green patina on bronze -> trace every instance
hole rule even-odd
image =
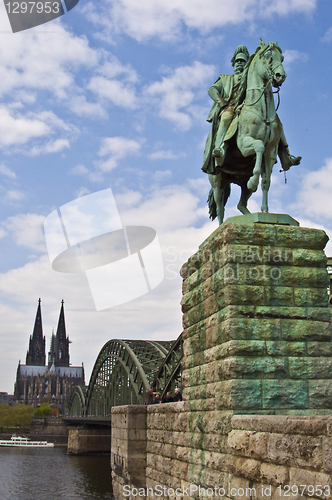
[[[298,222],[287,214],[283,214],[265,213],[259,212],[257,213],[253,213],[242,215],[230,217],[225,220],[224,224],[230,223],[249,224],[255,223],[274,224],[293,226],[299,226]]]
[[[221,75],[208,90],[209,95],[214,102],[206,121],[212,122],[205,147],[202,170],[207,173],[212,187],[208,199],[210,216],[213,220],[218,216],[219,224],[223,222],[225,205],[229,196],[231,182],[241,186],[241,197],[237,208],[244,214],[250,214],[246,204],[252,193],[256,191],[261,177],[263,198],[261,212],[268,213],[268,194],[273,166],[278,155],[284,172],[294,165],[299,165],[302,157],[295,157],[290,154],[282,124],[276,112],[272,87],[277,88],[277,93],[286,78],[283,64],[284,57],[278,44],[274,42],[266,44],[260,39],[260,45],[250,57],[247,48],[243,45],[238,46],[232,59],[234,75]]]

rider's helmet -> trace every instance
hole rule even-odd
[[[236,60],[240,59],[245,61],[246,63],[249,59],[249,53],[247,47],[244,45],[239,45],[236,49],[231,61],[233,67],[236,61]]]

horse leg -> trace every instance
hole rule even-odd
[[[263,155],[265,148],[263,141],[254,139],[251,137],[249,137],[244,141],[242,151],[243,156],[248,156],[255,153],[256,155],[256,159],[255,164],[252,175],[247,183],[247,187],[252,193],[256,191],[258,187],[259,183],[259,178],[261,174],[262,166],[262,161]]]
[[[247,207],[247,204],[248,200],[252,194],[252,190],[251,192],[247,187],[247,183],[243,182],[241,185],[241,195],[240,200],[237,206],[238,210],[243,214],[249,214],[250,212]]]
[[[222,224],[224,216],[224,188],[221,187],[222,176],[220,173],[217,175],[213,175],[209,174],[209,181],[210,181],[213,192],[213,196],[217,207],[217,213],[219,224],[219,225]]]
[[[262,201],[261,212],[266,213],[268,213],[268,193],[270,186],[272,170],[274,163],[275,158],[271,158],[271,151],[269,154],[264,156],[265,164],[265,168],[263,173],[262,171],[262,179],[261,183],[262,193]]]

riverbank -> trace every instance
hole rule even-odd
[[[12,429],[7,432],[0,432],[0,439],[10,439],[13,433],[23,434],[27,437],[32,440],[45,441],[54,443],[57,446],[67,446],[68,442],[68,435],[69,429],[67,425],[63,422],[61,418],[47,417],[43,418],[33,418],[29,430],[16,430]]]

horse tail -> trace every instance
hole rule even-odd
[[[214,199],[213,193],[213,189],[211,188],[209,193],[207,202],[208,202],[209,212],[209,216],[213,221],[217,216],[217,207],[216,203]]]
[[[231,185],[229,181],[225,186],[224,191],[224,206],[225,206],[230,195],[231,189]]]
[[[207,202],[208,202],[209,212],[209,216],[213,221],[217,216],[217,206],[214,197],[213,193],[213,189],[211,188],[209,193]],[[227,183],[224,187],[223,201],[224,205],[225,205],[230,195],[231,187],[230,188],[230,183]]]

